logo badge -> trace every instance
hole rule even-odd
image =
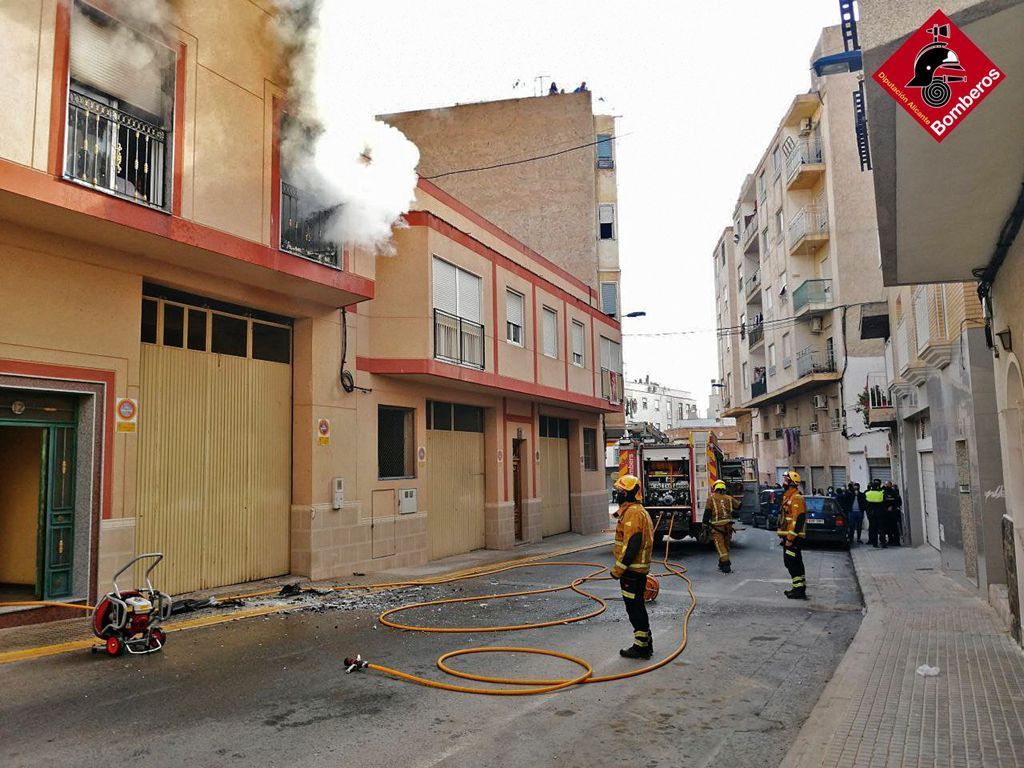
[[[936,11],[882,66],[872,78],[939,142],[943,141],[991,91],[1001,83],[1006,75],[941,11]]]

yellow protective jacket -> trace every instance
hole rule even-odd
[[[741,502],[726,493],[712,493],[706,502],[703,523],[721,527],[733,522],[733,512],[740,508]]]
[[[794,487],[790,487],[784,494],[779,513],[777,534],[788,542],[792,542],[797,538],[805,538],[806,505],[802,494]]]
[[[632,502],[621,505],[618,514],[613,553],[615,558],[615,564],[611,572],[612,577],[618,578],[627,570],[640,574],[647,574],[650,568],[653,546],[653,525],[649,514],[640,503]]]

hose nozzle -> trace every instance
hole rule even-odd
[[[346,674],[349,674],[355,671],[367,668],[369,662],[361,659],[361,657],[358,653],[356,657],[347,657],[343,660],[346,667]]]

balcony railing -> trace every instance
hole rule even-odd
[[[884,372],[869,372],[866,382],[866,424],[870,427],[892,426],[895,422],[895,405],[889,389],[889,383]]]
[[[808,347],[797,353],[797,372],[799,377],[821,373],[834,373],[836,369],[834,355],[830,353]]]
[[[799,210],[790,223],[788,229],[788,239],[790,251],[794,253],[813,253],[821,243],[828,239],[829,227],[827,208],[815,206],[808,206]]]
[[[767,393],[767,379],[763,375],[762,377],[754,380],[751,385],[751,398],[754,399]]]
[[[755,269],[753,273],[746,279],[746,294],[748,297],[757,290],[760,289],[761,284],[760,275],[760,269]]]
[[[748,349],[752,349],[757,344],[763,340],[764,336],[764,328],[763,323],[752,327],[748,332]]]
[[[166,172],[168,133],[165,129],[69,89],[68,95],[66,144],[64,177],[143,205],[163,209],[167,208]]]
[[[434,308],[434,357],[443,361],[483,370],[485,366],[484,353],[484,326],[480,324]]]
[[[832,305],[832,281],[828,279],[814,279],[805,281],[794,290],[792,297],[794,314],[799,314],[804,308],[825,307]]]
[[[787,159],[787,181],[791,182],[807,165],[823,164],[823,156],[820,142],[812,139],[803,139],[796,143]]]
[[[318,209],[312,204],[309,196],[297,187],[282,181],[281,186],[281,222],[280,247],[283,251],[324,264],[335,267],[339,266],[338,249],[336,244],[329,235],[331,221],[338,208]]]
[[[756,235],[758,231],[758,218],[756,210],[750,217],[744,226],[741,236],[741,242],[744,246],[749,243],[750,239]]]

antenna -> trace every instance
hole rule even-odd
[[[545,95],[546,92],[544,82],[545,78],[549,79],[552,77],[549,75],[543,74],[535,77],[534,79],[538,84],[538,91],[534,94],[538,96]]]

